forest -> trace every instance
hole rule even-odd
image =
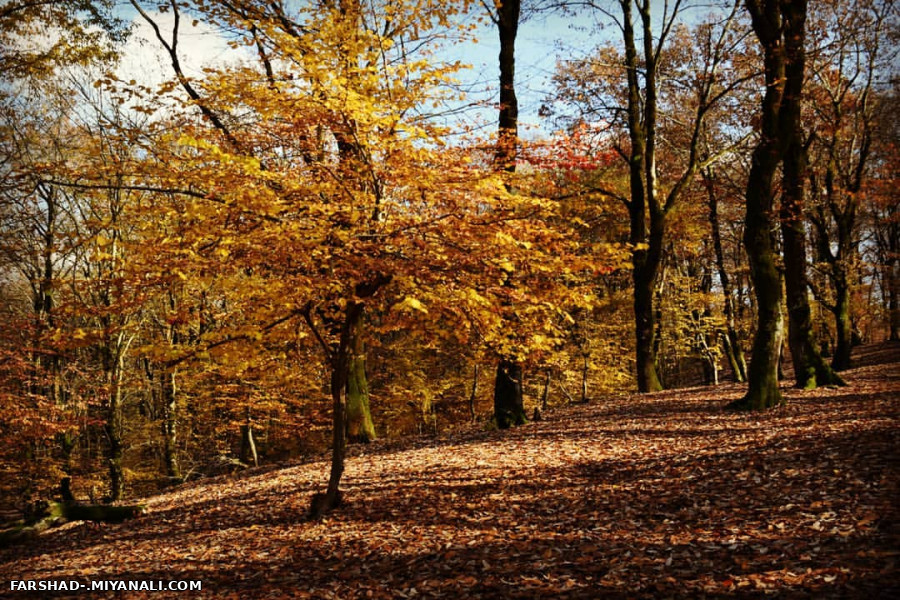
[[[312,0],[6,1],[0,3],[0,304],[0,517],[18,523],[4,541],[35,541],[34,523],[89,520],[111,528],[157,504],[233,477],[247,487],[284,479],[280,467],[315,463],[319,479],[289,511],[316,524],[359,509],[362,482],[401,476],[386,463],[353,467],[393,448],[453,447],[442,459],[460,469],[484,465],[448,441],[461,434],[539,460],[529,435],[555,423],[605,449],[590,424],[618,436],[638,418],[685,420],[709,441],[709,426],[833,426],[852,416],[879,429],[864,439],[896,458],[900,307],[899,12],[893,0],[667,0]],[[543,49],[521,41],[524,28],[544,27],[569,37]],[[489,36],[490,72],[475,73],[465,60]],[[522,84],[530,60],[556,53],[553,71]],[[869,531],[878,499],[852,522]],[[883,474],[884,492],[896,491],[896,463]],[[541,488],[533,481],[521,491],[537,503]],[[280,515],[277,494],[258,509]],[[202,43],[216,46],[204,63],[195,56]],[[583,594],[557,580],[551,589]],[[827,444],[812,428],[801,437]]]

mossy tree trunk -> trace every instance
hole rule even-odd
[[[344,470],[346,454],[348,426],[347,411],[347,394],[351,360],[354,348],[358,347],[357,336],[362,333],[359,327],[365,308],[365,299],[374,296],[380,288],[388,284],[392,279],[391,275],[377,274],[367,281],[359,283],[354,287],[354,295],[346,303],[337,343],[330,343],[324,339],[314,320],[312,303],[308,304],[301,312],[305,320],[325,354],[331,373],[330,390],[332,401],[332,458],[328,485],[325,493],[318,493],[313,496],[309,514],[310,518],[317,519],[341,504],[342,499],[339,487]]]
[[[839,385],[844,383],[823,359],[813,338],[811,312],[808,291],[806,239],[804,225],[804,185],[807,167],[806,148],[802,140],[799,115],[799,100],[793,109],[798,113],[796,119],[797,127],[793,141],[786,151],[783,166],[782,206],[780,215],[785,269],[785,285],[789,324],[788,341],[794,368],[796,388],[813,389],[821,385]]]
[[[803,20],[806,15],[786,14],[786,26],[790,31],[786,33],[786,72],[787,78],[781,117],[784,126],[793,126],[783,159],[782,174],[782,196],[780,218],[785,270],[785,286],[789,324],[788,342],[794,368],[796,387],[812,390],[819,385],[830,385],[843,383],[822,358],[813,338],[807,267],[807,258],[805,224],[805,186],[808,168],[807,148],[801,118],[801,99],[806,58],[803,43],[804,35]]]
[[[773,231],[777,230],[773,217],[775,195],[774,180],[780,163],[796,131],[795,112],[785,107],[787,95],[798,93],[802,88],[802,63],[797,64],[793,54],[804,42],[806,4],[804,0],[792,4],[782,0],[747,0],[746,7],[751,16],[754,33],[762,46],[766,85],[760,118],[760,138],[753,152],[745,199],[746,204],[744,241],[750,264],[750,272],[757,301],[757,329],[753,345],[746,397],[731,404],[731,408],[763,410],[784,402],[778,383],[778,365],[783,338],[782,283]]]
[[[365,346],[363,334],[364,324],[364,311],[360,310],[355,322],[350,324],[352,329],[350,355],[348,361],[347,388],[346,394],[347,400],[347,412],[348,442],[353,443],[367,443],[373,441],[376,437],[375,429],[370,410],[369,395],[366,373],[366,363]]]
[[[835,318],[836,336],[836,342],[834,354],[832,360],[832,367],[837,371],[850,369],[853,340],[852,322],[850,312],[851,301],[850,294],[850,284],[845,270],[841,264],[834,267],[834,275],[833,279],[835,291],[835,301],[833,313]]]

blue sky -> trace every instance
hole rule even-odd
[[[582,27],[579,31],[574,17],[555,15],[531,15],[520,24],[517,40],[517,58],[516,85],[520,108],[521,134],[525,137],[548,134],[551,124],[538,116],[538,111],[551,87],[550,81],[558,58],[584,54],[593,47],[592,35]],[[481,106],[466,112],[463,117],[469,125],[479,125],[488,133],[496,127],[496,107],[499,71],[498,63],[499,43],[496,27],[488,20],[474,33],[476,42],[459,44],[441,53],[441,58],[460,61],[472,67],[459,73],[458,77],[469,92],[468,100]],[[124,19],[133,19],[135,30],[126,48],[119,73],[124,80],[135,79],[151,87],[171,77],[171,68],[150,28],[128,3],[122,3],[120,13]],[[202,23],[192,27],[190,18],[182,18],[179,53],[187,74],[199,76],[203,65],[216,64],[235,52],[218,32]],[[153,3],[145,3],[145,10],[158,20],[165,35],[171,29],[171,15],[157,13]],[[254,58],[248,50],[246,58]]]
[[[584,56],[605,38],[617,37],[619,29],[596,11],[583,11],[580,15],[530,14],[526,11],[518,31],[517,44],[516,86],[520,112],[520,134],[524,139],[550,135],[554,126],[552,120],[539,117],[538,110],[552,90],[551,78],[558,60]],[[474,34],[477,41],[457,44],[439,54],[440,58],[459,61],[472,67],[458,74],[469,94],[468,101],[479,105],[460,116],[469,126],[479,127],[487,134],[496,128],[499,67],[498,62],[499,44],[497,30],[493,23],[485,18]],[[136,79],[151,86],[171,77],[171,68],[151,30],[128,3],[120,3],[120,15],[126,19],[134,19],[136,30],[126,50],[120,75],[124,79]],[[226,57],[233,57],[235,52],[216,30],[202,23],[191,26],[191,18],[183,18],[179,46],[183,64],[189,75],[200,75],[201,66],[220,63]],[[164,32],[171,27],[171,15],[156,13],[153,2],[144,2],[145,10],[158,18]],[[686,11],[687,15],[707,14],[712,5],[708,4]],[[254,60],[254,54],[244,47],[245,59]],[[662,12],[663,1],[655,3],[656,13]],[[598,19],[610,26],[602,29],[596,26]]]

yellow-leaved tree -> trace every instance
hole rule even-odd
[[[451,24],[468,4],[422,0],[363,3],[358,0],[322,1],[290,10],[280,2],[168,3],[165,15],[132,3],[155,33],[171,64],[173,79],[156,90],[108,78],[102,84],[128,97],[135,109],[153,115],[142,131],[128,134],[138,148],[126,162],[105,165],[121,176],[117,185],[144,192],[137,219],[143,223],[145,282],[160,282],[159,294],[171,294],[177,278],[200,290],[214,284],[222,293],[215,327],[186,343],[173,334],[143,350],[170,375],[178,365],[240,346],[250,354],[289,340],[317,344],[329,372],[333,417],[333,458],[327,491],[313,497],[313,517],[337,505],[348,437],[371,437],[365,370],[366,315],[378,314],[383,327],[424,327],[432,335],[464,342],[470,335],[499,355],[541,353],[560,343],[579,278],[595,269],[585,257],[577,258],[574,237],[561,230],[556,203],[528,193],[514,194],[492,167],[489,146],[447,142],[449,130],[437,114],[459,98],[451,83],[459,65],[439,58],[433,51],[463,33]],[[182,65],[179,37],[190,20],[201,20],[228,33],[236,60],[205,68],[203,78],[192,78]],[[510,313],[517,322],[515,336],[509,332]],[[256,371],[263,361],[247,356]]]

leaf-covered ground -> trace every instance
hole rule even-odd
[[[728,385],[601,401],[591,405],[553,411],[543,420],[506,432],[465,432],[434,440],[420,439],[393,445],[378,443],[354,452],[345,475],[345,505],[321,523],[302,520],[312,493],[323,488],[328,466],[323,462],[190,484],[148,500],[148,515],[119,525],[66,524],[25,545],[0,552],[0,576],[6,596],[27,597],[7,590],[11,579],[67,579],[202,580],[203,592],[181,592],[171,597],[238,598],[581,598],[761,596],[867,598],[900,598],[898,502],[898,456],[900,397],[900,344],[863,348],[844,388],[806,392],[785,388],[789,405],[765,414],[732,414],[721,408],[741,394],[741,386]],[[168,593],[147,591],[145,597],[166,598]]]

